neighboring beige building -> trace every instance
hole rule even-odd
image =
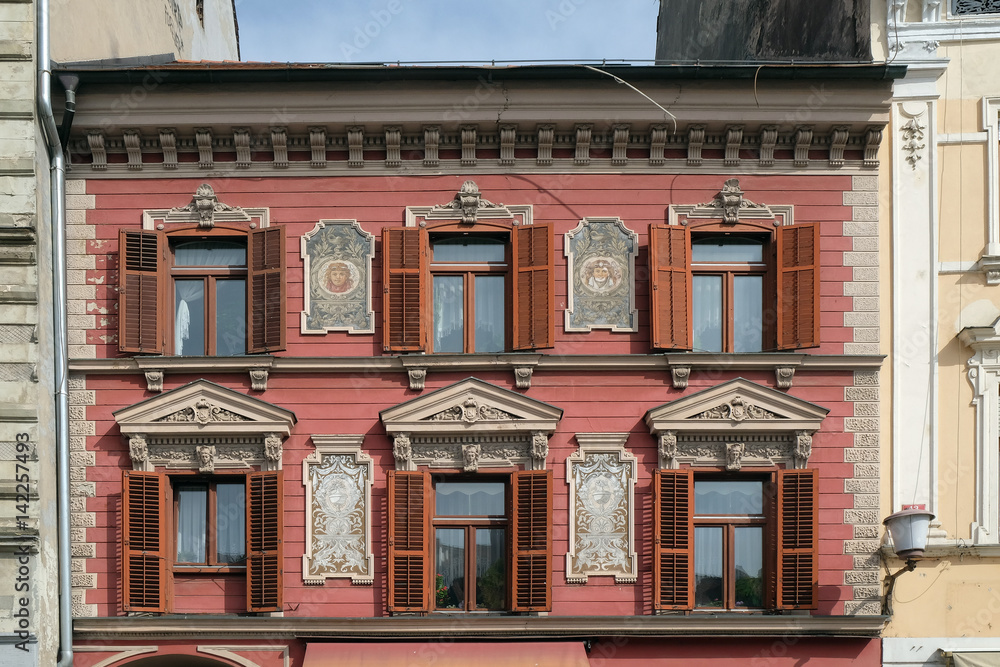
[[[37,111],[37,3],[30,0],[0,0],[0,666],[56,665],[59,647],[56,449],[52,261],[52,214],[49,184],[49,158]],[[239,59],[234,2],[230,0],[54,0],[50,3],[52,59],[65,62],[169,55],[169,59]],[[68,247],[83,247],[87,240],[70,238]],[[86,271],[87,266],[69,266],[70,271]],[[73,526],[72,531],[86,531],[86,526]],[[57,123],[63,109],[55,109]],[[75,579],[95,575],[73,574]]]
[[[915,571],[899,577],[891,602],[892,618],[884,633],[883,660],[886,665],[942,665],[980,657],[985,664],[1000,665],[1000,364],[1000,188],[998,184],[998,127],[1000,120],[1000,81],[995,64],[1000,60],[1000,3],[995,0],[875,0],[871,10],[880,38],[873,40],[877,58],[908,66],[907,77],[895,81],[891,133],[891,169],[882,172],[882,219],[892,221],[890,257],[892,306],[883,316],[893,332],[890,346],[892,399],[890,452],[883,459],[883,479],[892,481],[882,500],[882,517],[908,504],[924,504],[934,515],[927,552]],[[885,549],[892,572],[903,565]]]

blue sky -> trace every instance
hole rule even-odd
[[[313,62],[383,62],[527,60],[569,60],[579,62],[599,62],[604,59],[634,61],[653,59],[658,0],[281,0],[236,0],[243,61]]]

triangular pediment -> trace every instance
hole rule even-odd
[[[185,437],[197,434],[216,436],[274,433],[287,437],[296,420],[293,412],[205,380],[198,380],[113,413],[123,435],[138,434]]]
[[[652,434],[670,431],[769,433],[803,430],[817,431],[829,410],[804,400],[790,396],[783,392],[754,383],[743,378],[738,378],[651,409],[646,413],[645,420]]]
[[[502,432],[553,432],[562,416],[563,410],[471,377],[462,381],[382,411],[380,415],[388,433],[441,434],[475,431]]]

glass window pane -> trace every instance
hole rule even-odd
[[[692,261],[696,263],[703,262],[741,263],[748,262],[762,262],[764,242],[760,240],[742,237],[713,236],[713,237],[692,238]]]
[[[203,279],[198,279],[186,280],[175,280],[174,347],[174,355],[197,356],[205,355],[205,284]]]
[[[222,356],[232,356],[246,354],[246,283],[245,279],[216,280],[216,354]]]
[[[208,488],[206,484],[181,484],[176,487],[178,509],[177,514],[177,554],[176,561],[184,563],[206,563],[207,508]]]
[[[434,347],[434,352],[443,353],[459,353],[464,352],[464,276],[433,276]]]
[[[200,240],[177,243],[174,247],[174,261],[176,266],[211,266],[246,267],[246,242],[230,241],[208,241]]]
[[[735,527],[735,602],[737,607],[759,608],[764,606],[763,601],[763,528],[759,526]]]
[[[763,482],[750,480],[744,481],[714,480],[695,481],[695,515],[763,515]]]
[[[506,547],[505,538],[506,530],[502,528],[476,528],[476,605],[477,609],[498,610],[505,609],[507,605],[506,584]]]
[[[762,345],[763,325],[762,317],[763,311],[763,276],[736,275],[734,279],[734,352],[759,352],[763,349]]]
[[[439,482],[435,485],[436,503],[436,514],[440,516],[506,516],[505,486],[504,482]]]
[[[436,263],[505,263],[506,240],[474,235],[468,236],[432,240],[432,261]]]
[[[701,607],[723,607],[725,603],[723,592],[723,527],[708,527],[696,526],[695,531],[695,546],[694,550],[695,570],[695,605]]]
[[[723,312],[722,297],[723,276],[715,275],[693,275],[693,350],[698,351],[721,352],[723,336],[722,316]]]
[[[216,484],[216,539],[217,553],[216,557],[218,563],[242,563],[245,559],[245,547],[246,543],[245,532],[245,484],[241,482],[226,482]]]
[[[460,609],[465,607],[465,530],[461,528],[437,528],[435,532],[435,604],[438,609]]]
[[[475,352],[482,353],[502,352],[504,348],[505,278],[501,275],[476,275],[475,283]]]

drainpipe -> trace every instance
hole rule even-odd
[[[58,563],[59,599],[59,667],[70,667],[73,662],[71,596],[71,565],[69,491],[68,346],[65,211],[65,157],[52,111],[50,46],[49,37],[49,0],[36,0],[36,25],[37,111],[50,158],[51,220],[53,264],[53,311],[55,407],[57,463]]]

